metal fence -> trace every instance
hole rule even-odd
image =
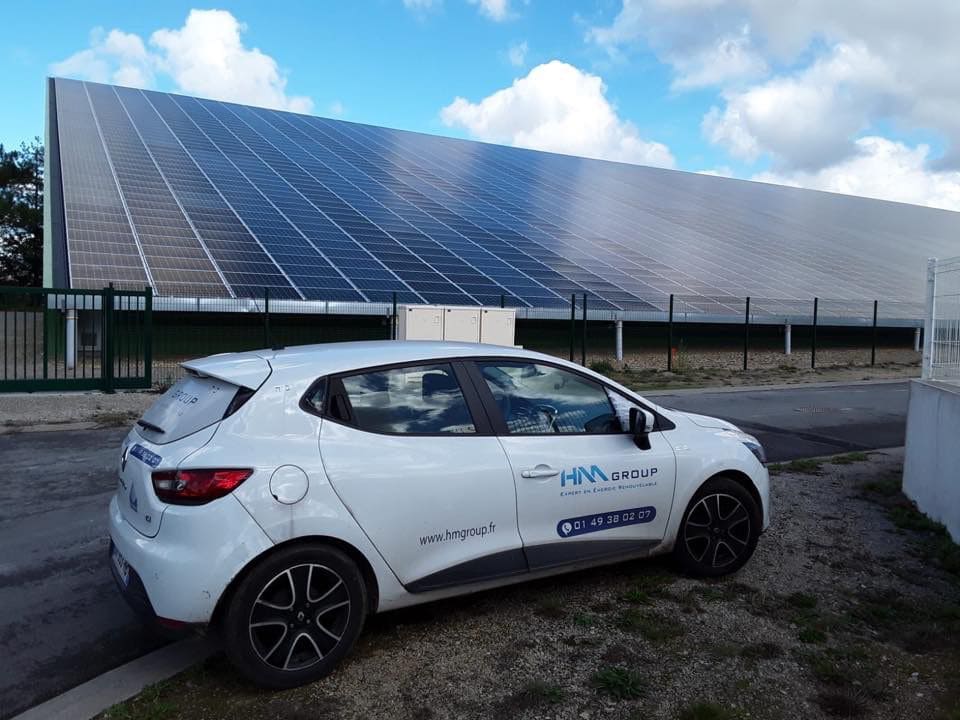
[[[210,354],[339,341],[395,338],[397,303],[351,303],[274,298],[266,289],[259,298],[198,298],[154,297],[149,290],[64,290],[29,288],[0,288],[0,323],[3,343],[0,391],[52,389],[107,389],[171,384],[182,375],[181,362]],[[623,308],[613,308],[600,299],[580,293],[553,307],[516,306],[516,299],[504,295],[499,305],[516,308],[516,344],[586,364],[612,368],[682,372],[706,369],[741,370],[763,368],[793,368],[918,362],[922,305],[890,301],[811,298],[807,300],[667,295]]]
[[[112,287],[96,290],[0,287],[0,392],[51,390],[105,390],[152,387],[152,293],[149,288],[141,291],[117,290]]]
[[[926,316],[925,320],[926,336],[923,352],[923,378],[960,384],[960,257],[942,260],[930,259],[928,263]]]

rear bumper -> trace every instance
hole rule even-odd
[[[190,624],[204,624],[209,622],[219,599],[235,576],[252,560],[271,547],[273,543],[233,496],[228,496],[203,506],[188,507],[170,506],[166,509],[161,530],[155,537],[146,537],[125,521],[114,495],[109,505],[109,527],[111,542],[130,566],[130,581],[125,587],[112,561],[111,568],[121,593],[139,615],[149,621],[173,621]]]

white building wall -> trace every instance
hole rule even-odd
[[[911,381],[908,413],[903,485],[903,492],[929,517],[944,524],[955,542],[960,543],[960,385],[923,380]]]

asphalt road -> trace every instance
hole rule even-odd
[[[93,430],[0,435],[0,464],[6,474],[0,486],[0,713],[2,719],[158,647],[164,641],[143,629],[114,588],[107,562],[106,507],[115,486],[115,458],[125,430]],[[652,400],[662,405],[725,418],[762,439],[771,461],[903,445],[908,383],[725,392],[696,391],[648,393]]]
[[[722,418],[731,421],[745,431],[755,435],[765,447],[769,460],[775,462],[814,456],[903,445],[908,395],[908,382],[896,382],[823,387],[804,387],[800,385],[785,389],[708,392],[694,391],[646,393],[652,401],[663,406]]]

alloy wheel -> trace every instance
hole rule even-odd
[[[331,568],[318,564],[299,564],[278,573],[263,587],[252,606],[248,624],[251,643],[256,653],[264,663],[282,671],[301,671],[318,663],[338,645],[349,623],[351,608],[350,596],[343,578]]]
[[[747,509],[736,497],[725,493],[715,493],[704,496],[691,509],[687,516],[683,531],[683,539],[689,554],[695,562],[708,565],[713,568],[721,568],[736,562],[749,547],[752,531],[750,514]]]

